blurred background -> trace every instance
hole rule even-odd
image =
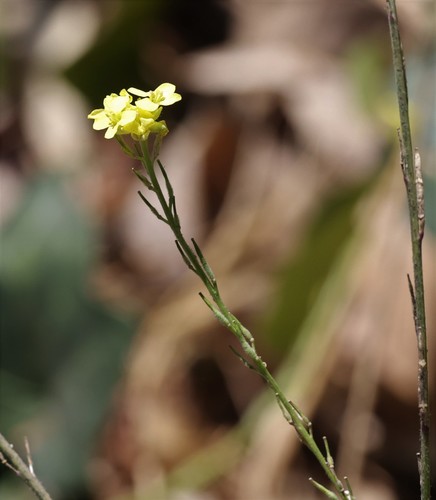
[[[401,500],[419,497],[416,455],[418,448],[416,344],[406,278],[411,269],[408,216],[399,164],[396,131],[398,123],[384,1],[196,0],[1,0],[0,304],[0,429],[23,455],[27,436],[35,470],[55,499],[228,500],[320,499],[307,478],[326,482],[315,460],[301,445],[261,380],[235,357],[228,346],[237,347],[231,335],[218,324],[198,296],[202,284],[185,269],[167,228],[152,218],[136,193],[140,187],[117,143],[94,131],[86,114],[100,106],[105,95],[132,86],[148,91],[163,82],[175,83],[184,100],[164,112],[170,131],[160,155],[173,181],[185,235],[196,238],[216,273],[226,304],[256,336],[258,349],[290,398],[312,419],[317,439],[327,434],[340,476],[348,475],[358,499]],[[430,362],[435,366],[436,241],[435,6],[433,0],[398,1],[408,72],[414,142],[420,149],[425,174],[427,221],[424,245]],[[0,468],[0,498],[19,500],[33,497],[11,471]]]

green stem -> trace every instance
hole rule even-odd
[[[168,200],[161,187],[155,172],[154,163],[149,154],[147,144],[141,144],[144,158],[141,160],[148,175],[148,180],[151,190],[155,193],[165,215],[166,220],[176,239],[176,243],[188,267],[196,273],[205,285],[215,306],[203,297],[206,303],[212,310],[216,316],[237,338],[243,350],[253,364],[246,362],[246,364],[255,370],[266,382],[275,395],[278,402],[287,419],[294,427],[301,440],[310,450],[318,461],[340,498],[346,500],[354,499],[349,489],[345,488],[335,472],[333,461],[327,449],[327,457],[325,457],[313,438],[310,421],[297,408],[293,403],[289,401],[268,369],[266,364],[257,353],[253,336],[228,309],[222,299],[212,271],[196,243],[193,240],[193,248],[186,240],[182,232],[176,211],[172,188],[169,180],[161,165],[165,180],[168,196]]]
[[[396,87],[400,118],[400,143],[402,170],[406,188],[409,213],[412,248],[413,270],[413,286],[409,279],[409,286],[411,295],[418,348],[418,397],[419,419],[420,449],[418,464],[420,480],[421,500],[429,500],[431,493],[430,448],[430,423],[427,345],[425,305],[422,254],[422,243],[425,220],[423,194],[423,185],[419,153],[413,151],[409,116],[408,93],[406,74],[395,0],[387,0],[388,14]]]

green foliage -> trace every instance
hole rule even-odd
[[[41,176],[32,183],[25,195],[21,206],[1,235],[2,249],[0,264],[1,315],[0,386],[0,428],[19,446],[24,434],[29,437],[34,462],[40,478],[53,493],[82,489],[85,478],[85,465],[95,444],[94,440],[106,411],[116,382],[120,376],[123,358],[134,330],[134,321],[114,313],[88,295],[89,271],[96,257],[97,231],[89,226],[83,214],[78,213],[66,194],[62,180],[57,177]],[[7,488],[11,488],[10,484],[0,483],[0,495]],[[7,474],[8,483],[19,483],[12,475]]]

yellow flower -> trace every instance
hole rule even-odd
[[[123,130],[127,133],[130,133],[134,140],[146,140],[150,133],[153,132],[157,133],[159,127],[155,127],[159,122],[156,121],[161,113],[162,107],[159,107],[155,110],[150,110],[137,100],[135,108],[136,116],[135,121],[132,122],[123,126]]]
[[[102,130],[106,128],[105,138],[109,139],[118,134],[123,134],[130,133],[126,129],[134,123],[137,118],[138,113],[136,107],[130,104],[133,98],[124,88],[119,95],[114,93],[106,96],[103,102],[105,108],[93,110],[87,117],[94,120],[93,128],[96,130]]]
[[[168,83],[163,83],[153,91],[144,92],[142,90],[131,87],[127,90],[132,94],[144,98],[136,101],[136,105],[141,107],[149,111],[153,111],[157,110],[159,106],[166,106],[174,104],[182,99],[181,95],[175,92],[175,85]]]
[[[124,89],[118,94],[113,93],[105,97],[103,102],[104,108],[93,110],[87,117],[94,120],[93,127],[96,131],[106,129],[105,138],[109,139],[117,135],[123,135],[130,134],[133,139],[137,141],[143,141],[147,139],[150,133],[156,134],[162,136],[166,135],[168,131],[165,121],[157,121],[162,111],[162,106],[166,106],[181,100],[181,96],[174,92],[176,87],[173,84],[165,83],[158,87],[153,91],[145,92],[139,89],[131,88],[127,91]],[[136,100],[135,104],[132,104],[132,96],[129,92],[142,98]]]

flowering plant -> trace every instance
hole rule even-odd
[[[103,100],[104,108],[92,111],[87,117],[94,120],[93,128],[97,130],[106,129],[105,138],[115,138],[127,155],[141,162],[142,168],[132,170],[144,186],[155,195],[158,203],[156,207],[142,192],[138,192],[142,200],[157,218],[168,225],[174,234],[176,245],[187,267],[199,277],[207,289],[209,298],[200,292],[200,296],[216,317],[239,341],[244,354],[234,352],[246,366],[259,374],[271,389],[285,418],[295,429],[300,439],[311,451],[318,460],[331,483],[336,494],[310,478],[311,482],[329,498],[353,500],[354,497],[347,479],[345,487],[336,474],[326,438],[324,438],[325,452],[321,451],[313,437],[311,422],[297,407],[294,403],[288,400],[257,351],[254,337],[229,310],[222,299],[214,273],[195,240],[187,241],[182,232],[172,185],[164,167],[158,158],[162,138],[169,132],[165,120],[158,121],[163,107],[173,104],[181,100],[181,95],[175,92],[175,86],[165,82],[152,91],[145,92],[135,88],[124,89],[118,94],[111,94]],[[156,174],[156,167],[162,173],[163,181],[159,180]],[[133,141],[124,140],[128,134]],[[132,105],[133,96],[139,97]]]
[[[294,427],[299,438],[309,449],[318,461],[331,483],[331,490],[310,479],[316,488],[330,499],[355,500],[350,485],[345,477],[345,488],[337,476],[326,438],[323,437],[325,452],[320,449],[314,439],[311,423],[292,401],[288,400],[256,350],[253,336],[228,309],[222,300],[215,276],[195,240],[187,242],[182,233],[173,189],[164,167],[158,159],[159,150],[162,139],[169,131],[165,121],[159,119],[163,107],[181,101],[181,96],[175,92],[175,86],[165,82],[153,91],[145,92],[136,88],[122,89],[119,94],[112,93],[103,100],[103,108],[92,111],[87,117],[94,120],[93,126],[94,130],[105,130],[105,139],[115,138],[128,155],[140,161],[142,168],[134,169],[134,173],[146,188],[157,196],[158,209],[139,191],[140,197],[156,217],[166,223],[175,235],[177,247],[187,267],[201,279],[209,294],[209,298],[199,294],[219,321],[233,333],[242,347],[243,355],[234,351],[244,364],[259,374],[271,389],[286,420]],[[431,495],[430,446],[430,424],[427,347],[422,252],[422,242],[424,235],[425,218],[422,171],[419,153],[413,150],[410,130],[407,83],[395,0],[387,0],[389,23],[401,127],[399,131],[400,147],[400,161],[406,188],[409,208],[413,261],[413,281],[408,275],[408,280],[418,345],[418,386],[420,433],[420,450],[418,454],[418,467],[422,500],[430,500]],[[0,432],[0,462],[21,477],[41,500],[51,500],[50,496],[35,474],[28,446],[26,444],[28,464],[24,462],[4,436]],[[163,176],[163,181],[158,181],[155,170],[158,166]],[[130,136],[131,141],[126,141],[126,136]]]

